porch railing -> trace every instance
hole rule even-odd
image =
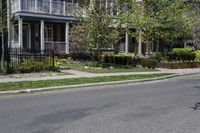
[[[71,0],[69,2],[63,1],[65,2],[54,1],[52,0],[51,2],[48,0],[15,0],[12,2],[11,11],[12,9],[12,14],[22,11],[34,13],[39,13],[57,15],[68,16],[72,16],[75,11],[77,8],[78,4],[74,2]]]
[[[45,51],[54,51],[54,54],[59,54],[57,55],[62,54],[66,54],[67,45],[66,42],[45,42]]]

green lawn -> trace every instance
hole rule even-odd
[[[127,66],[113,66],[115,67],[111,69],[105,68],[101,69],[95,68],[88,67],[90,68],[84,68],[88,65],[86,63],[82,63],[76,62],[78,63],[64,64],[64,66],[74,70],[82,71],[86,72],[95,73],[110,73],[125,72],[139,72],[154,71],[159,71],[155,69],[140,68],[138,68]]]
[[[57,86],[74,85],[80,84],[95,83],[106,82],[115,81],[132,80],[140,79],[144,79],[160,77],[169,75],[171,74],[165,73],[166,74],[162,73],[164,74],[159,74],[137,75],[119,76],[113,76],[101,77],[83,78],[76,78],[68,79],[52,80],[34,81],[30,81],[16,82],[4,83],[0,83],[0,91],[9,91],[14,90],[31,89],[37,88],[52,87]]]

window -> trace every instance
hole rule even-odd
[[[45,38],[45,41],[48,42],[52,42],[53,40],[53,25],[51,24],[46,24],[45,27],[44,31],[45,29],[45,36],[44,34]]]

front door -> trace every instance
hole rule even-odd
[[[28,24],[24,24],[23,27],[23,48],[25,51],[29,51],[30,49],[30,25]]]

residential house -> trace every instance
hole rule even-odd
[[[78,5],[77,0],[12,0],[10,4],[11,4],[11,18],[12,22],[11,27],[11,31],[12,35],[11,36],[12,40],[10,48],[19,48],[26,52],[40,52],[49,51],[53,49],[57,49],[60,53],[65,54],[69,54],[69,43],[68,38],[70,25],[77,21],[73,16],[73,13]]]
[[[56,50],[63,54],[69,54],[70,50],[69,49],[70,45],[69,38],[69,32],[72,25],[78,21],[73,15],[76,10],[78,6],[78,2],[86,2],[83,0],[10,0],[11,7],[10,12],[11,10],[11,22],[12,20],[11,29],[11,34],[12,32],[11,39],[10,48],[19,48],[26,52],[31,52],[35,53],[36,52],[40,53],[46,51]],[[148,46],[142,43],[142,39],[137,39],[128,35],[128,33],[123,33],[119,45],[119,53],[132,53],[136,52],[139,53],[143,53],[147,52]],[[112,5],[116,0],[107,0],[105,5],[111,9]],[[117,13],[114,9],[110,12],[113,16]],[[127,27],[131,30],[137,30],[131,27]],[[155,49],[153,44],[151,49]],[[139,3],[143,0],[138,0]]]

